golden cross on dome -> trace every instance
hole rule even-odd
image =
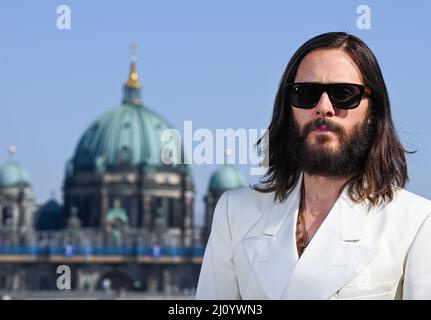
[[[137,46],[136,44],[132,44],[131,47],[131,66],[130,70],[129,79],[127,80],[127,84],[129,87],[136,88],[140,88],[140,82],[139,80],[136,66],[137,56],[136,52]]]

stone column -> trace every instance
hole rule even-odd
[[[150,229],[151,227],[152,218],[151,209],[151,196],[143,193],[141,197],[141,204],[142,212],[141,227],[147,228]]]
[[[192,227],[193,221],[192,222],[193,216],[193,193],[189,191],[186,191],[186,193],[184,197],[184,215],[183,236],[183,244],[186,248],[191,246],[193,241],[192,236],[192,231],[193,231]]]
[[[12,207],[12,213],[13,221],[12,225],[14,229],[17,229],[19,227],[20,217],[20,210],[18,204],[14,204]]]
[[[100,193],[100,224],[104,229],[106,226],[106,216],[109,208],[109,204],[108,193],[106,187],[102,187]]]
[[[173,292],[172,287],[172,278],[171,271],[168,265],[163,270],[162,276],[163,278],[163,293],[167,295],[172,295]]]
[[[149,272],[147,276],[147,290],[148,292],[153,294],[157,293],[158,289],[158,281],[159,281],[158,277],[157,266],[155,265],[151,266],[150,267]]]
[[[184,198],[184,229],[187,229],[192,228],[193,221],[193,196],[187,195]]]

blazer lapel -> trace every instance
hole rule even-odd
[[[349,282],[371,261],[378,251],[378,247],[361,244],[366,222],[366,209],[364,205],[355,203],[349,198],[346,187],[336,202],[296,265],[284,292],[283,299],[328,299]]]
[[[302,174],[299,182],[286,199],[282,202],[275,202],[271,199],[264,215],[266,218],[256,224],[248,233],[241,242],[245,253],[253,271],[264,292],[269,299],[280,299],[285,288],[289,280],[290,275],[298,259],[295,236],[296,219],[300,200],[300,186],[302,182]]]
[[[377,251],[376,247],[360,244],[366,220],[366,209],[362,205],[352,202],[348,196],[346,187],[337,200],[327,217],[317,231],[309,245],[299,260],[297,252],[295,235],[300,196],[300,187],[302,183],[303,176],[301,173],[299,181],[287,198],[282,202],[274,202],[272,198],[262,217],[252,228],[243,239],[241,243],[248,261],[255,276],[268,299],[328,299],[358,274],[365,265],[369,263]]]

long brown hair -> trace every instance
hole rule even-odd
[[[372,90],[369,107],[373,129],[373,139],[363,169],[352,177],[343,187],[349,184],[348,191],[349,197],[356,202],[368,200],[371,206],[377,205],[380,200],[392,201],[394,197],[395,187],[403,188],[408,179],[407,166],[405,155],[406,151],[401,144],[392,121],[389,98],[384,80],[377,59],[367,45],[360,39],[355,36],[342,32],[331,32],[314,37],[302,45],[294,54],[287,66],[282,77],[275,100],[272,119],[268,129],[267,141],[269,148],[263,148],[263,140],[259,139],[257,147],[268,151],[264,156],[269,167],[260,184],[251,187],[256,190],[262,192],[275,192],[275,200],[284,200],[297,183],[301,173],[299,166],[295,161],[286,135],[288,131],[286,126],[293,115],[286,94],[286,84],[293,82],[300,64],[306,55],[314,50],[325,48],[329,49],[336,48],[344,50],[357,65],[362,75],[364,85]]]

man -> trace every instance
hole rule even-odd
[[[387,91],[377,60],[367,45],[355,36],[339,32],[323,34],[312,39],[298,49],[288,64],[281,81],[275,102],[272,120],[269,127],[268,172],[259,186],[232,190],[223,194],[218,203],[214,215],[211,234],[206,248],[197,290],[196,299],[431,299],[431,201],[410,193],[403,188],[408,178],[405,153],[393,125]]]

